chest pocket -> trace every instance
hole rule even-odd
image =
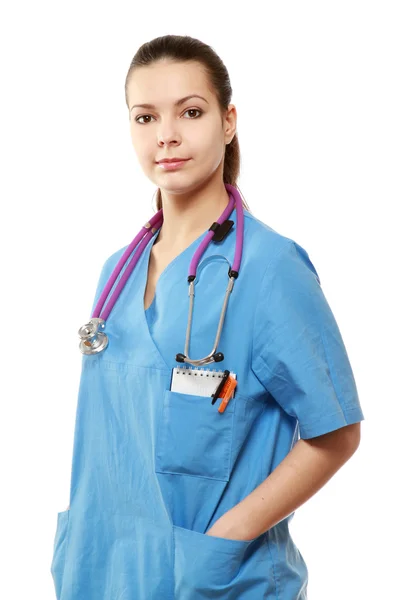
[[[219,398],[213,406],[210,397],[200,396],[165,390],[163,398],[163,405],[156,443],[155,464],[156,472],[195,476],[228,481],[230,476],[235,405],[241,396],[235,392],[235,396],[231,399],[223,413],[218,413],[218,407],[221,401]]]

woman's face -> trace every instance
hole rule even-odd
[[[230,142],[236,132],[236,108],[231,104],[222,119],[216,97],[209,87],[207,79],[201,65],[196,62],[175,63],[170,61],[163,61],[149,66],[137,68],[132,74],[128,83],[127,95],[129,108],[130,130],[133,145],[140,164],[145,174],[155,185],[168,193],[177,194],[184,193],[197,186],[210,177],[223,161],[226,144]],[[168,171],[157,164],[160,159],[175,157],[190,159],[182,167]],[[192,97],[179,104],[175,103],[183,98],[195,94],[203,97]],[[141,104],[151,104],[155,107],[135,106]]]

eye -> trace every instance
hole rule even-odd
[[[140,121],[138,120],[146,117],[148,117],[151,115],[142,115],[137,117],[136,116],[135,121],[139,123]],[[143,124],[145,123],[140,123]]]
[[[191,120],[199,118],[203,113],[203,111],[199,109],[195,109],[191,108],[193,109],[187,109],[184,114],[185,114],[188,112],[196,112],[200,113],[199,115],[195,117],[190,119]],[[137,117],[136,116],[135,121],[141,124],[145,124],[149,122],[150,121],[146,121],[145,123],[139,121],[139,119],[147,117],[153,118],[152,117],[151,115],[141,115]]]
[[[199,109],[188,109],[184,114],[187,112],[198,112],[201,114],[198,116],[202,116],[200,115],[204,112]],[[199,117],[194,117],[197,118]]]

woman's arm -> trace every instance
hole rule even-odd
[[[234,539],[250,540],[257,537],[272,527],[294,511],[316,493],[343,465],[353,455],[360,443],[360,423],[355,423],[320,436],[309,439],[300,439],[289,453],[267,478],[245,498],[217,520],[205,534]]]

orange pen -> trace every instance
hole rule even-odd
[[[229,376],[221,392],[222,400],[218,408],[218,412],[223,413],[225,410],[228,403],[232,397],[237,384],[237,380]]]

